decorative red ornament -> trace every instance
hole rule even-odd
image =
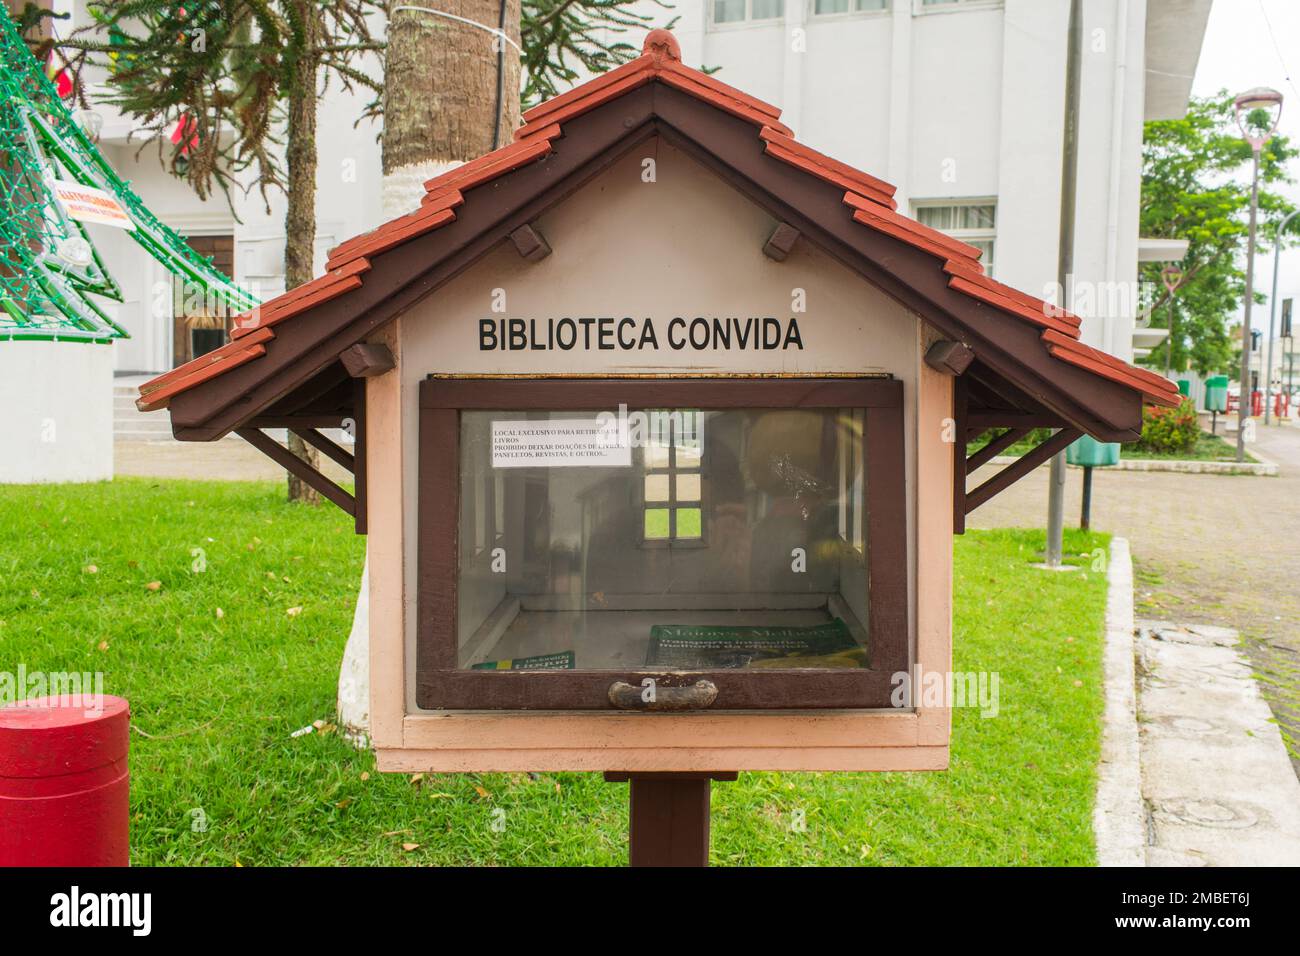
[[[181,144],[185,140],[180,149],[180,155],[185,156],[198,144],[197,123],[191,115],[187,114],[177,122],[170,136],[171,144]]]

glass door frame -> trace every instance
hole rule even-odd
[[[749,711],[888,708],[898,673],[910,671],[907,521],[902,381],[885,377],[800,378],[510,378],[430,377],[420,382],[417,515],[416,704],[425,710],[519,710],[588,711],[613,710],[609,690],[616,681],[638,686],[649,676],[662,688],[686,687],[707,679],[718,689],[709,711]],[[766,409],[864,409],[865,441],[869,667],[849,669],[662,671],[646,668],[625,672],[607,670],[489,671],[463,670],[457,666],[460,487],[460,415],[462,411],[613,411],[625,408]]]

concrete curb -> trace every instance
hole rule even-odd
[[[1093,822],[1099,866],[1146,866],[1146,814],[1142,796],[1138,731],[1136,713],[1136,684],[1134,639],[1133,571],[1128,539],[1116,537],[1111,542],[1108,570],[1108,593],[1106,615],[1106,640],[1103,659],[1104,708],[1103,730]]]
[[[1212,461],[1149,459],[1121,459],[1119,463],[1098,470],[1108,471],[1166,472],[1171,473],[1237,475],[1246,475],[1276,477],[1279,471],[1278,464],[1271,462],[1244,463]],[[990,463],[999,466],[1011,465],[1018,460],[1015,456],[996,456]],[[1259,459],[1258,453],[1250,452]]]

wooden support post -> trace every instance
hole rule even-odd
[[[293,427],[288,430],[295,432],[307,444],[312,446],[350,472],[355,472],[355,464],[354,455],[348,452],[316,429],[303,427]]]
[[[296,475],[350,515],[355,516],[355,499],[342,488],[258,429],[252,428],[237,428],[236,433],[251,445],[269,457],[282,467]]]
[[[966,461],[966,475],[971,474],[990,461],[1000,453],[1013,445],[1022,438],[1030,434],[1031,429],[1023,428],[1011,428],[1001,434],[991,439],[988,444],[969,456]]]
[[[366,409],[366,384],[363,378],[354,381],[354,409],[352,419],[354,443],[354,529],[357,534],[368,534],[367,475]]]
[[[965,496],[966,510],[968,514],[1048,460],[1079,438],[1082,433],[1078,428],[1067,427],[1060,430],[972,491],[967,492]]]
[[[629,845],[629,866],[655,866],[702,867],[708,865],[711,785],[712,780],[733,781],[738,777],[736,772],[673,773],[669,772],[605,772],[606,782],[630,782]]]
[[[968,437],[968,380],[962,376],[956,376],[953,385],[953,427],[954,431],[953,470],[953,534],[965,534],[965,517],[968,510],[966,501],[967,475],[967,456],[966,452]]]

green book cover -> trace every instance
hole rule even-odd
[[[653,625],[645,665],[675,669],[704,670],[755,667],[772,668],[867,667],[866,651],[856,643],[844,622],[837,618],[824,624],[808,626],[745,626]]]
[[[470,669],[477,670],[532,670],[575,669],[575,654],[572,650],[520,658],[485,662],[472,665]]]

